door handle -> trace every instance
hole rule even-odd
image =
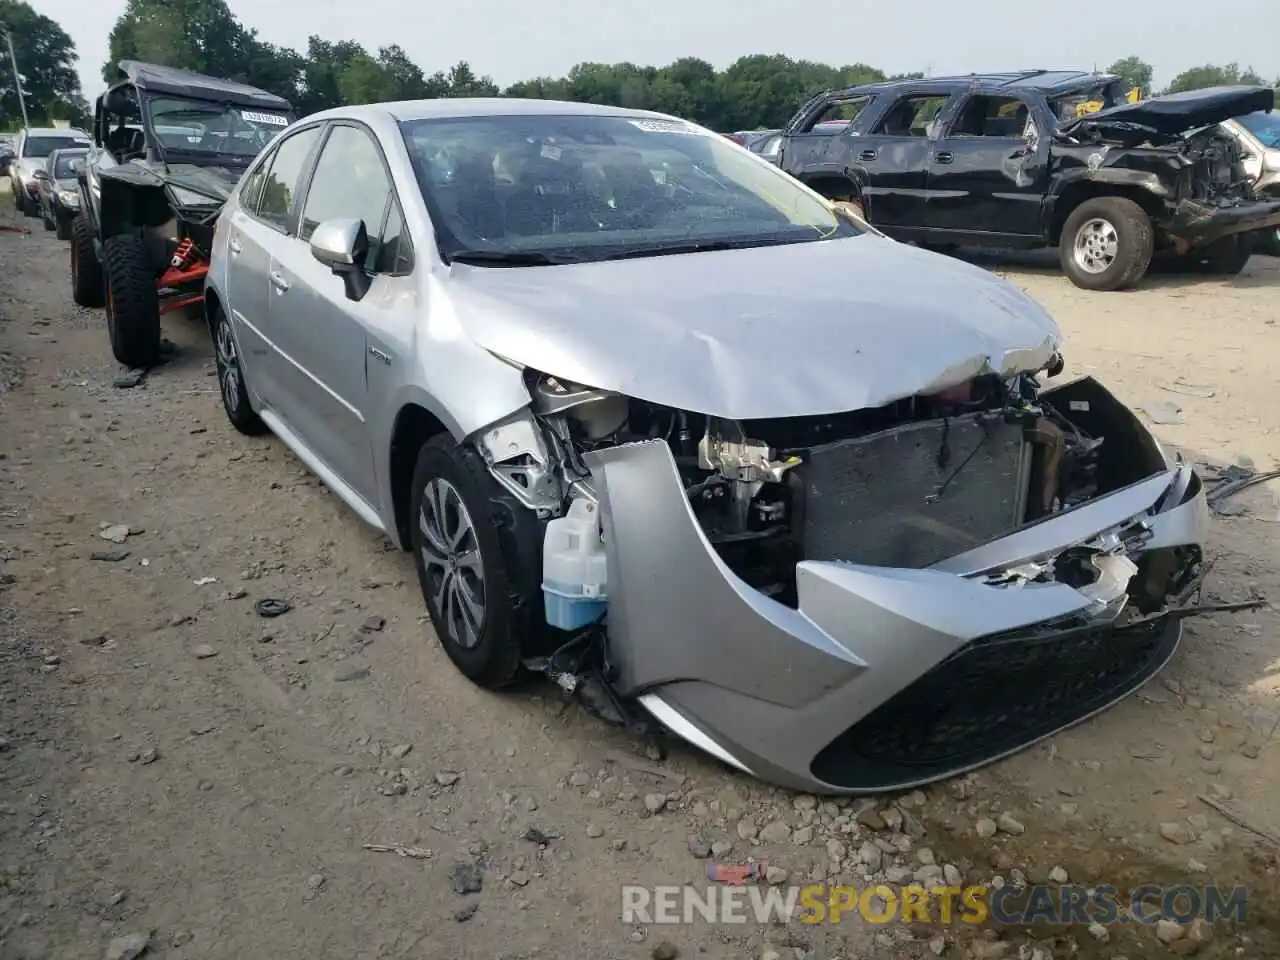
[[[289,284],[281,273],[273,270],[270,274],[270,279],[273,286],[282,294],[289,290]]]
[[[228,246],[229,250],[232,255],[239,255],[242,251],[242,246],[238,240],[233,237],[228,242]]]
[[[876,159],[877,153],[873,148],[861,151],[858,158],[862,161],[871,161]]]
[[[939,152],[935,154],[935,161],[940,164],[949,164],[953,162],[954,157],[951,152]]]

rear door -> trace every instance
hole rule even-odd
[[[943,122],[943,135],[933,141],[928,169],[928,198],[923,223],[932,230],[1006,237],[1032,237],[1040,234],[1042,200],[1047,186],[1048,137],[1041,135],[1032,103],[1020,97],[982,93],[968,94]]]
[[[296,196],[310,169],[323,127],[317,124],[287,135],[241,182],[238,199],[227,225],[227,306],[234,324],[247,383],[258,398],[287,419],[295,391],[289,358],[282,353],[270,309],[274,292],[271,280],[272,249],[287,241],[294,225]]]
[[[923,225],[927,190],[927,174],[936,120],[945,110],[950,98],[948,92],[928,91],[906,91],[888,103],[863,136],[852,138],[853,160],[865,184],[863,194],[867,213],[874,224],[892,233],[895,228],[917,228]]]
[[[380,262],[384,229],[398,236],[398,203],[383,153],[371,131],[353,121],[336,121],[328,133],[309,184],[295,236],[275,250],[270,270],[276,288],[272,298],[273,321],[281,343],[297,367],[298,405],[292,415],[294,428],[301,432],[312,449],[339,477],[369,503],[377,503],[378,490],[373,465],[367,364],[392,365],[399,360],[383,348],[370,352],[370,328],[381,328],[392,310],[413,312],[404,287]],[[329,219],[361,219],[370,240],[364,267],[373,280],[368,292],[358,301],[347,299],[345,282],[312,256],[308,243],[316,227]]]

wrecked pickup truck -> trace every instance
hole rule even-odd
[[[160,347],[160,315],[201,302],[211,240],[222,204],[263,147],[294,120],[289,101],[254,87],[173,68],[127,60],[118,63],[119,77],[95,102],[93,143],[79,172],[80,212],[71,225],[70,275],[74,302],[83,307],[105,307],[110,342],[115,359],[129,367],[148,367],[156,361]]]
[[[1129,103],[1124,82],[1109,74],[1031,71],[878,83],[822,93],[804,105],[783,131],[780,167],[829,198],[857,203],[876,227],[893,237],[941,250],[961,244],[1021,248],[1058,246],[1064,271],[1078,287],[1111,291],[1134,285],[1146,272],[1155,250],[1168,250],[1196,268],[1231,275],[1243,268],[1259,235],[1280,225],[1280,199],[1256,197],[1237,142],[1217,125],[1234,116],[1274,108],[1274,90],[1260,87],[1220,87]],[[1103,103],[1102,110],[1077,117],[1080,103]]]

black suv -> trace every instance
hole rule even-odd
[[[119,78],[95,102],[92,144],[79,178],[81,211],[72,223],[70,268],[74,302],[85,307],[105,307],[112,350],[117,360],[134,368],[154,364],[160,347],[160,314],[201,301],[213,232],[223,202],[263,147],[294,120],[290,102],[258,88],[173,68],[128,60],[119,62]]]
[[[1124,82],[1109,74],[1038,71],[885,82],[826,92],[807,102],[784,128],[779,166],[829,198],[858,204],[872,223],[890,236],[943,250],[962,244],[1023,248],[1058,246],[1063,269],[1078,286],[1101,291],[1129,287],[1145,274],[1156,249],[1168,249],[1213,272],[1236,273],[1245,265],[1257,233],[1280,225],[1280,200],[1255,198],[1237,143],[1216,126],[1229,117],[1274,107],[1274,90],[1260,87],[1222,87],[1129,103]]]

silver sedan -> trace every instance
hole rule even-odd
[[[667,115],[547,101],[458,99],[369,105],[318,113],[282,132],[249,170],[218,221],[205,301],[227,416],[241,432],[274,432],[359,516],[413,553],[433,630],[454,664],[472,681],[495,688],[540,671],[609,720],[666,729],[742,771],[788,786],[834,794],[897,789],[952,775],[1020,749],[1119,700],[1162,668],[1199,598],[1206,506],[1197,475],[1166,453],[1128,409],[1090,377],[1046,387],[1063,368],[1058,327],[1042,308],[1009,283],[982,269],[889,240],[751,153],[710,131]]]

